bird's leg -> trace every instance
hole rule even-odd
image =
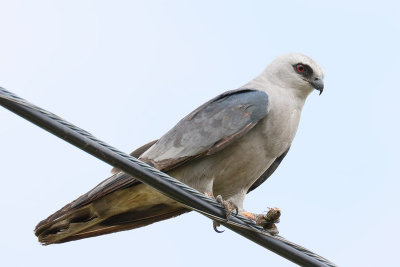
[[[265,230],[272,235],[275,235],[279,233],[279,232],[275,224],[275,223],[279,223],[281,214],[281,212],[279,208],[269,208],[268,212],[265,214],[255,214],[248,212],[242,212],[241,214],[246,217],[250,219],[255,221],[257,225],[261,226]]]
[[[204,192],[205,195],[210,198],[215,199],[215,198],[212,192]]]
[[[219,195],[215,198],[212,192],[205,192],[204,194],[208,197],[212,198],[214,199],[224,207],[226,211],[226,220],[229,221],[229,218],[233,211],[235,211],[235,215],[239,214],[238,213],[238,208],[236,204],[235,204],[231,201],[224,201],[221,195]]]
[[[229,221],[229,218],[233,211],[235,211],[236,215],[238,214],[238,209],[237,205],[233,203],[234,202],[227,200],[229,201],[223,200],[223,199],[221,195],[219,195],[216,197],[216,201],[222,205],[225,208],[226,212],[226,220]]]
[[[238,213],[238,208],[236,204],[235,204],[231,201],[224,201],[221,195],[219,195],[215,198],[212,192],[205,192],[204,194],[209,197],[214,199],[224,207],[226,211],[226,220],[229,221],[229,218],[233,211],[235,210],[236,216]],[[220,223],[216,221],[213,221],[213,226],[214,230],[218,233],[220,233],[224,232],[217,229],[219,226],[220,228]]]

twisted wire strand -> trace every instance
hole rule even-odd
[[[13,102],[37,111],[88,139],[100,145],[118,155],[161,177],[169,182],[174,184],[183,190],[197,197],[218,208],[223,209],[221,205],[213,199],[205,195],[161,171],[117,149],[98,139],[88,132],[66,121],[60,117],[31,103],[7,90],[1,87],[0,88],[0,98],[6,99]],[[192,210],[198,212],[216,221],[242,228],[264,235],[268,236],[286,244],[299,251],[327,265],[328,266],[335,267],[336,265],[325,258],[301,246],[290,241],[279,235],[272,235],[267,232],[261,227],[255,224],[255,222],[239,214],[230,214],[242,221],[238,223],[232,221],[228,221],[224,218],[219,217],[202,210],[195,208],[183,203],[180,203]]]

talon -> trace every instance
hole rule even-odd
[[[214,231],[218,233],[222,233],[225,231],[223,230],[221,231],[217,229],[220,225],[218,222],[214,221],[213,222],[213,229],[216,230]]]

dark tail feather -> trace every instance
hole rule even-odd
[[[177,216],[190,211],[178,203],[143,184],[139,184],[125,189],[115,191],[101,198],[99,198],[81,207],[74,207],[73,202],[67,205],[63,208],[38,224],[35,230],[35,233],[41,243],[45,245],[56,243],[60,243],[122,231],[140,227]]]
[[[191,211],[187,209],[178,209],[176,210],[171,210],[170,212],[150,217],[134,220],[136,221],[129,221],[125,220],[119,221],[119,218],[112,218],[106,220],[99,224],[85,230],[76,234],[63,239],[54,243],[62,243],[92,237],[123,231],[127,230],[131,230],[137,228],[149,225],[153,223],[172,218]]]

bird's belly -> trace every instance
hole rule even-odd
[[[257,125],[247,134],[226,148],[210,156],[194,160],[189,163],[177,168],[169,173],[169,174],[201,192],[212,192],[216,195],[221,194],[225,199],[240,193],[246,194],[248,189],[272,163],[278,155],[268,153],[265,149],[265,141],[261,131],[256,127],[262,127],[262,125]]]

